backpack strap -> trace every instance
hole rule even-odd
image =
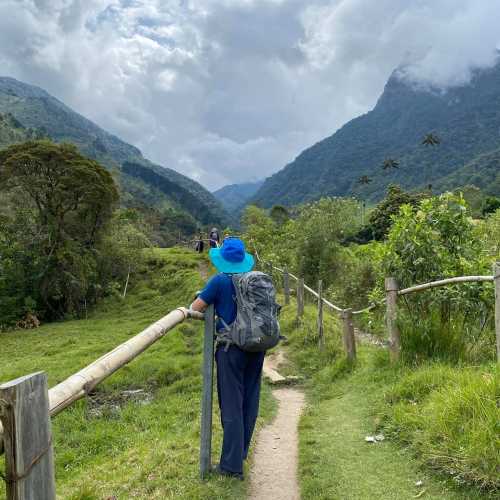
[[[223,324],[224,330],[222,333],[222,335],[219,333],[216,334],[216,345],[222,344],[225,343],[226,345],[224,349],[225,352],[227,352],[229,348],[232,343],[229,332],[230,332],[230,326],[226,323],[222,317],[218,317],[218,318],[221,322]]]

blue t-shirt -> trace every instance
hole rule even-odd
[[[234,294],[236,294],[232,280],[231,275],[221,273],[212,277],[208,282],[202,291],[199,296],[204,302],[210,305],[214,304],[216,313],[218,317],[223,319],[228,326],[236,320],[237,308]],[[219,318],[216,325],[217,331],[221,331],[225,327]]]

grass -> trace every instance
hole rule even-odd
[[[246,484],[235,480],[214,478],[202,483],[198,478],[199,415],[200,411],[202,323],[192,322],[181,325],[99,386],[94,396],[76,403],[52,420],[55,444],[57,489],[59,498],[81,500],[109,498],[124,499],[184,498],[189,499],[224,499],[244,497]],[[132,277],[132,287],[126,299],[109,298],[86,320],[67,321],[44,325],[37,330],[0,333],[0,383],[39,370],[47,371],[51,387],[137,333],[175,307],[189,304],[195,291],[203,284],[199,270],[205,263],[201,257],[180,248],[149,252],[146,267],[137,275]],[[262,404],[264,416],[268,417],[273,413],[274,404],[268,388],[264,386]],[[213,454],[215,462],[219,450],[221,434],[218,416],[215,415]],[[125,392],[131,390],[143,391],[132,395]],[[0,499],[5,491],[0,483]],[[4,457],[0,457],[1,471]]]
[[[388,394],[387,399],[391,406],[387,413],[387,427],[393,436],[402,442],[410,445],[430,467],[445,472],[453,477],[455,481],[474,484],[485,489],[500,489],[500,409],[498,405],[500,398],[500,379],[498,370],[494,366],[470,367],[460,368],[438,364],[432,364],[419,368],[416,372],[405,375]]]
[[[348,364],[341,355],[339,326],[328,312],[327,349],[319,354],[315,335],[314,306],[307,307],[304,321],[297,326],[293,305],[284,309],[282,322],[284,333],[289,339],[288,353],[293,365],[306,377],[305,388],[308,399],[307,409],[300,422],[299,469],[302,499],[360,499],[472,499],[497,498],[499,443],[498,375],[493,365],[467,369],[440,364],[424,365],[414,369],[403,366],[391,367],[386,350],[370,345],[358,345],[358,359],[355,365]],[[380,433],[386,437],[382,442],[366,443],[365,437]]]

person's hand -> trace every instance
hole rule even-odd
[[[190,307],[188,308],[184,307],[180,307],[176,309],[180,311],[184,314],[186,320],[187,319],[191,319],[204,320],[204,313],[199,311],[194,310]]]

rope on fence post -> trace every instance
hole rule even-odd
[[[495,291],[495,323],[496,339],[497,359],[497,363],[500,363],[500,262],[496,262],[493,267],[493,275]]]
[[[392,277],[385,278],[386,304],[386,324],[389,336],[390,345],[391,359],[394,363],[399,360],[401,347],[400,333],[397,324],[397,308],[398,286],[396,279]]]
[[[341,315],[343,323],[343,341],[346,354],[348,360],[353,362],[356,358],[356,349],[354,329],[353,318],[353,312],[351,308],[349,308],[342,311]]]
[[[299,319],[303,316],[304,312],[304,280],[303,278],[299,278],[297,285],[297,318]]]
[[[289,278],[288,267],[286,266],[285,265],[283,275],[283,279],[284,295],[285,305],[289,305],[290,303],[290,295]]]
[[[320,350],[324,350],[324,339],[323,316],[323,309],[322,286],[322,280],[318,280],[318,314],[317,318],[318,338],[318,346]]]

